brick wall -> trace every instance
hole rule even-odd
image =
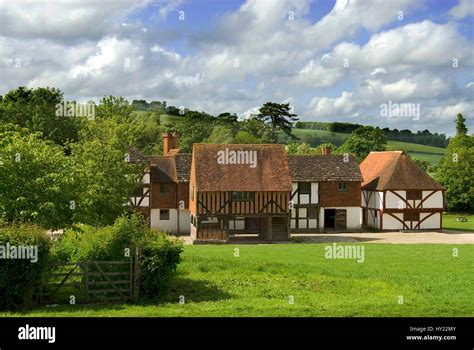
[[[356,206],[360,206],[361,202],[361,182],[347,182],[347,192],[339,192],[339,182],[319,182],[320,198],[320,205],[324,207],[335,207]]]

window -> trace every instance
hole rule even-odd
[[[422,191],[420,190],[407,190],[407,200],[421,200],[422,198]]]
[[[404,213],[403,216],[403,220],[406,221],[419,221],[420,219],[420,213]]]
[[[316,219],[318,218],[317,207],[308,207],[307,210],[307,218],[310,219]]]
[[[169,210],[165,209],[160,209],[160,220],[169,220],[170,218]]]
[[[253,192],[233,192],[232,195],[232,200],[235,201],[253,201],[255,197],[255,193]]]
[[[302,182],[298,183],[298,192],[301,194],[310,194],[311,192],[311,183],[309,182]]]
[[[339,182],[339,192],[347,192],[347,183],[345,182]]]
[[[166,190],[166,188],[165,184],[161,183],[160,186],[160,193],[161,195],[165,194]]]
[[[258,218],[245,218],[245,228],[246,230],[250,230],[254,231],[258,230]]]

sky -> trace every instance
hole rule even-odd
[[[289,103],[302,121],[350,122],[391,128],[432,131],[452,135],[455,129],[454,120],[457,113],[464,113],[472,133],[474,126],[474,0],[246,0],[218,0],[18,1],[0,0],[0,95],[18,87],[55,87],[62,90],[66,99],[82,102],[97,101],[105,95],[123,96],[128,99],[165,100],[171,105],[204,111],[215,115],[225,112],[235,113],[241,117],[248,117],[267,101]],[[396,112],[397,108],[404,110],[405,114]]]

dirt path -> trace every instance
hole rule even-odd
[[[468,232],[449,231],[437,232],[401,232],[395,231],[393,232],[381,232],[375,233],[371,232],[363,233],[339,233],[299,234],[293,234],[292,237],[309,243],[344,242],[380,243],[405,244],[420,244],[424,243],[445,244],[474,244],[474,233]]]

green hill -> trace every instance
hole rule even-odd
[[[412,143],[388,140],[387,145],[387,150],[403,150],[413,158],[427,161],[436,166],[444,154],[445,148],[424,145]],[[300,142],[305,142],[309,144],[313,147],[315,147],[323,143],[332,143],[339,146],[350,136],[350,134],[330,132],[329,131],[306,129],[299,129],[295,128],[293,131],[296,137],[300,138]]]

